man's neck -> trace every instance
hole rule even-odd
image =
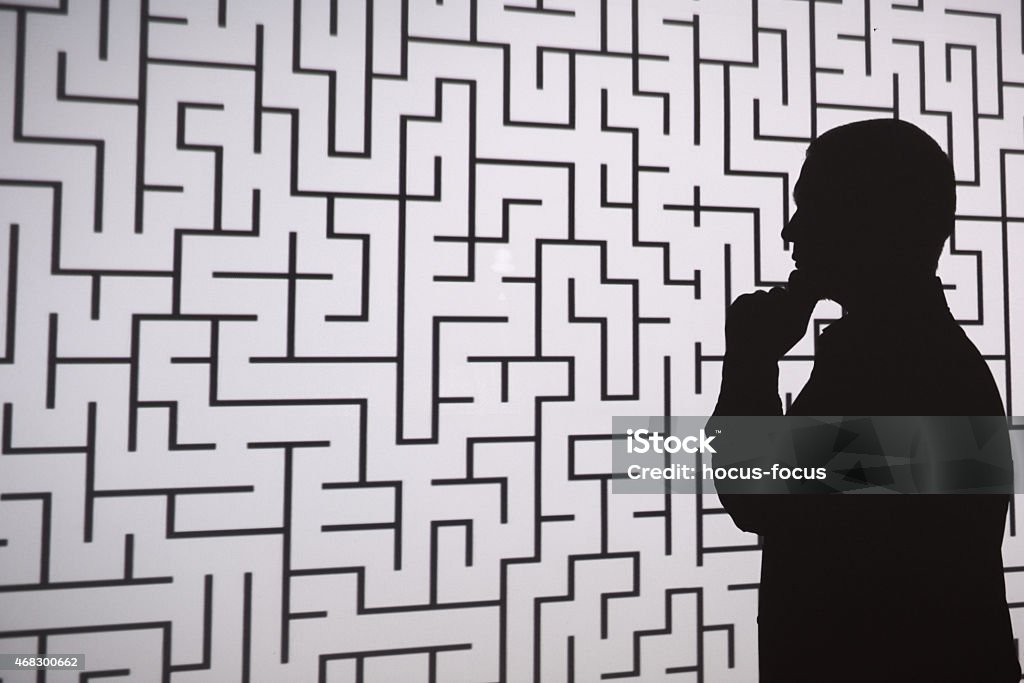
[[[858,289],[855,295],[845,297],[839,302],[843,307],[845,315],[851,315],[857,318],[880,318],[928,316],[947,313],[948,308],[941,282],[937,276],[931,275],[912,279],[891,279],[873,282],[871,286]]]

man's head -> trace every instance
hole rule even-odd
[[[944,242],[954,230],[955,186],[951,161],[932,138],[912,124],[894,119],[878,119],[849,124],[829,131],[812,142],[793,195],[799,208],[782,232],[783,238],[793,242],[793,257],[799,269],[822,295],[844,303],[862,289],[880,283],[912,282],[933,277]]]

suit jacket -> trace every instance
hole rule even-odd
[[[1017,682],[1021,676],[1006,602],[1001,547],[1010,495],[720,495],[724,507],[741,529],[762,535],[763,545],[758,619],[760,679],[763,683],[809,681],[940,681]],[[987,364],[949,312],[937,278],[928,298],[900,311],[895,306],[866,315],[848,315],[830,325],[818,338],[812,375],[788,411],[793,415],[1005,415],[1004,405]],[[717,415],[781,414],[776,367],[729,365],[728,354]]]

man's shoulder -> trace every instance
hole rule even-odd
[[[875,347],[882,349],[890,348],[894,351],[904,347],[917,347],[921,350],[938,346],[949,352],[980,354],[959,323],[947,311],[946,315],[917,316],[913,315],[877,317],[846,315],[829,323],[818,335],[816,343],[832,347],[845,344]]]
[[[941,414],[988,415],[1003,414],[1004,406],[992,372],[980,351],[953,317],[949,315],[877,321],[847,316],[831,324],[818,336],[816,365],[821,360],[829,369],[828,375],[849,384],[842,389],[850,392],[860,387],[877,407],[876,414]]]

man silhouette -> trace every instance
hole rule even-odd
[[[805,333],[815,302],[825,297],[841,303],[845,314],[817,337],[813,373],[789,409],[790,415],[1005,415],[1005,407],[985,361],[950,313],[935,268],[944,243],[954,229],[955,187],[951,162],[931,138],[910,123],[892,119],[864,121],[833,129],[812,142],[793,194],[799,208],[781,233],[792,245],[796,267],[786,287],[740,296],[728,309],[722,386],[715,415],[782,415],[778,386],[778,361]],[[1017,682],[1021,677],[1005,595],[1001,546],[1010,495],[762,495],[722,493],[722,503],[739,528],[763,536],[758,622],[760,682],[896,681]]]

